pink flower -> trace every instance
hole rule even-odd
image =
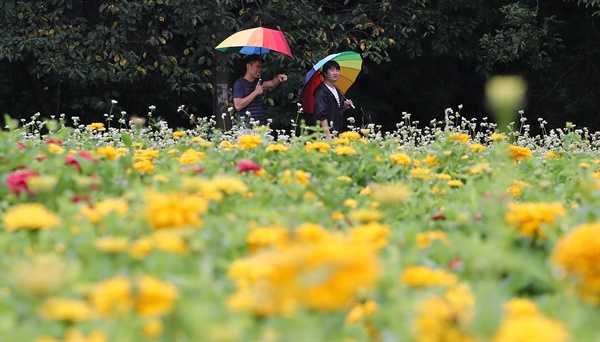
[[[37,172],[30,170],[21,170],[11,173],[7,178],[7,186],[13,194],[20,195],[22,191],[27,191],[31,196],[33,193],[29,188],[26,183],[27,179],[34,176],[38,176]]]
[[[455,271],[458,270],[462,269],[463,263],[462,259],[461,258],[457,258],[453,260],[448,264],[448,268]]]
[[[63,143],[63,141],[59,139],[47,138],[45,141],[46,144],[53,144],[62,145]]]
[[[66,164],[74,167],[79,171],[81,171],[81,167],[78,160],[74,157],[76,156],[80,157],[85,160],[91,160],[98,161],[97,159],[93,159],[91,155],[88,152],[84,151],[78,151],[76,155],[72,156],[68,156],[65,161]]]
[[[18,145],[21,149],[25,149],[26,147],[25,143],[21,142],[16,143],[18,144]]]
[[[255,162],[251,160],[240,160],[242,161],[238,161],[236,165],[240,174],[243,173],[253,171],[251,172],[256,172],[260,170],[260,166]]]

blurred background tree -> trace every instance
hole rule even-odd
[[[111,100],[117,100],[112,113],[123,111],[130,115],[145,115],[150,105],[156,106],[156,113],[175,127],[187,127],[190,120],[177,108],[183,104],[188,112],[200,116],[220,115],[227,108],[215,106],[215,84],[231,84],[244,73],[240,55],[216,53],[214,47],[223,39],[236,31],[261,25],[284,31],[295,59],[275,54],[266,55],[264,73],[268,77],[280,72],[288,74],[290,81],[268,92],[265,98],[265,107],[275,127],[287,128],[296,114],[297,93],[309,67],[327,54],[347,50],[360,52],[364,60],[363,71],[347,95],[375,122],[390,130],[401,120],[402,112],[408,112],[423,125],[435,118],[443,118],[445,108],[463,105],[462,115],[480,118],[489,116],[483,101],[483,83],[494,74],[522,74],[529,86],[526,114],[534,130],[538,117],[548,120],[548,127],[562,127],[568,120],[597,131],[600,127],[600,35],[598,28],[600,0],[503,1],[463,0],[420,1],[312,0],[215,0],[207,1],[171,0],[5,0],[0,6],[0,112],[27,119],[37,111],[46,117],[63,113],[80,117],[85,123],[100,120],[112,107]]]

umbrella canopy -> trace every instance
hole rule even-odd
[[[274,51],[286,54],[291,57],[293,57],[289,46],[284,34],[280,31],[262,27],[258,27],[237,32],[230,36],[219,44],[216,49],[223,52],[236,52],[247,55],[256,54],[265,54]]]
[[[342,93],[345,93],[355,81],[362,68],[362,59],[359,53],[351,51],[346,51],[327,56],[315,64],[306,75],[304,84],[300,91],[300,99],[304,112],[310,113],[314,113],[314,92],[317,86],[323,81],[323,77],[319,71],[326,62],[332,60],[336,61],[340,66],[340,75],[335,85]]]

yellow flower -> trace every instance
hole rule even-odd
[[[133,168],[143,174],[149,174],[153,173],[154,169],[154,164],[149,160],[142,160],[144,161],[140,161],[133,164]]]
[[[61,220],[59,216],[48,210],[44,205],[37,203],[24,203],[22,204],[17,204],[4,213],[3,218],[4,228],[8,231],[14,231],[22,229],[29,230],[38,230],[55,228],[61,224]]]
[[[499,141],[504,140],[508,137],[504,134],[500,133],[492,133],[489,138],[490,140],[495,141]]]
[[[51,143],[49,144],[48,145],[48,151],[53,154],[61,154],[65,152],[65,149],[59,145],[57,144]]]
[[[456,275],[440,269],[433,269],[426,266],[410,266],[405,269],[400,277],[400,282],[409,287],[416,287],[447,286],[452,285],[457,283],[458,279]]]
[[[206,154],[203,152],[199,152],[192,149],[188,149],[178,158],[179,162],[180,165],[184,165],[193,164],[197,163],[200,159],[206,158]]]
[[[345,201],[344,199],[343,206],[345,207],[352,208],[356,208],[358,204],[358,202],[354,199],[346,199]]]
[[[219,145],[219,146],[227,151],[229,151],[238,147],[238,145],[235,145],[228,141],[221,141]]]
[[[544,237],[545,233],[542,226],[543,224],[550,225],[555,225],[555,216],[564,216],[566,213],[564,209],[560,203],[513,203],[509,203],[508,211],[505,215],[505,219],[508,224],[515,225],[518,230],[525,236],[533,238],[534,237]]]
[[[406,185],[399,183],[395,183],[381,184],[371,183],[368,188],[370,189],[372,199],[384,205],[391,205],[404,203],[410,200],[412,193],[410,188]]]
[[[144,150],[136,150],[132,159],[134,162],[143,161],[150,161],[159,157],[160,156],[160,152],[152,149],[148,149]]]
[[[95,224],[100,222],[102,218],[111,214],[112,213],[116,213],[119,217],[124,217],[127,215],[129,208],[127,201],[122,199],[106,199],[100,201],[93,206],[87,205],[80,207],[80,212],[83,216],[87,218],[90,223]]]
[[[36,193],[48,193],[52,191],[55,187],[59,180],[57,176],[49,175],[38,175],[40,176],[29,177],[26,179],[26,183],[29,188]]]
[[[337,211],[335,211],[331,214],[331,218],[336,220],[340,220],[345,218],[344,214]]]
[[[243,135],[238,137],[238,141],[241,148],[247,149],[251,149],[261,144],[262,144],[262,140],[260,136],[256,135]]]
[[[411,159],[407,154],[403,153],[398,153],[390,155],[390,159],[394,165],[402,165],[406,167],[406,166],[410,165],[411,161]]]
[[[431,178],[430,171],[430,169],[422,168],[413,168],[415,169],[411,169],[409,174],[409,178],[413,178],[418,179],[427,180]]]
[[[474,152],[479,152],[484,150],[487,148],[484,145],[480,144],[474,144],[469,146],[469,149]]]
[[[513,161],[518,162],[525,159],[531,158],[532,156],[531,150],[525,147],[522,147],[514,145],[510,145],[507,149],[511,153],[510,157]]]
[[[128,239],[125,237],[113,237],[109,236],[105,237],[99,238],[94,241],[94,246],[99,250],[106,253],[119,253],[124,251],[128,249],[129,245]]]
[[[313,150],[316,150],[322,153],[324,153],[328,151],[331,147],[328,143],[324,142],[307,142],[306,146],[305,147],[306,152],[309,152]]]
[[[349,217],[353,220],[357,221],[361,223],[366,223],[374,221],[380,221],[384,216],[382,212],[377,210],[369,209],[358,209],[351,212],[350,211]]]
[[[517,180],[515,180],[513,185],[507,189],[507,192],[516,197],[520,196],[522,193],[522,189],[525,188],[532,188],[531,184]]]
[[[31,295],[38,296],[44,296],[55,292],[62,288],[63,284],[68,281],[69,267],[63,260],[56,255],[35,255],[30,261],[26,262],[18,263],[15,268],[11,273],[11,277],[17,288]]]
[[[37,309],[40,316],[47,320],[54,320],[68,322],[79,322],[88,320],[92,318],[92,309],[86,302],[79,300],[60,298],[49,298],[43,302],[41,306]]]
[[[102,315],[108,317],[116,317],[124,315],[130,312],[134,305],[134,299],[132,295],[132,285],[129,279],[122,277],[115,278],[102,281],[95,285],[95,286],[91,293],[91,301],[96,310]]]
[[[261,316],[270,315],[291,314],[296,308],[305,307],[309,309],[329,311],[342,309],[352,302],[360,290],[369,289],[378,279],[381,272],[376,250],[372,245],[349,240],[343,236],[333,236],[329,239],[313,243],[296,243],[282,250],[264,250],[248,258],[235,261],[230,267],[229,274],[236,284],[238,291],[229,298],[228,307],[235,311],[249,311]]]
[[[547,153],[546,152],[545,158],[548,159],[554,158],[557,159],[561,159],[561,157],[556,153],[551,151]]]
[[[459,285],[453,287],[447,291],[445,295],[441,297],[430,297],[417,303],[417,313],[413,320],[416,336],[416,341],[474,341],[473,337],[466,332],[465,326],[467,326],[471,319],[474,303],[474,299],[468,288]]]
[[[224,175],[215,176],[210,183],[213,187],[219,191],[221,191],[227,195],[231,195],[235,193],[245,193],[247,190],[247,186],[243,181],[238,178],[233,177]]]
[[[173,137],[173,138],[178,139],[179,139],[187,134],[186,133],[185,131],[176,131],[172,133]]]
[[[576,227],[567,235],[561,238],[554,249],[552,256],[552,262],[562,268],[574,281],[582,297],[586,300],[596,304],[600,304],[600,221],[594,223],[584,224]]]
[[[203,224],[200,215],[207,212],[209,204],[207,199],[199,196],[177,193],[161,193],[153,191],[148,191],[145,196],[146,202],[145,213],[150,225],[153,229],[172,228],[179,228],[188,226],[200,228]]]
[[[164,330],[164,325],[162,321],[160,319],[156,318],[152,318],[144,322],[142,329],[142,335],[147,338],[156,338],[160,336]]]
[[[136,311],[140,316],[149,317],[159,316],[169,314],[172,310],[175,301],[179,296],[179,291],[175,286],[151,276],[143,276],[137,283],[137,292]]]
[[[95,152],[98,155],[103,156],[110,160],[114,160],[119,157],[119,153],[114,147],[110,146],[105,146],[97,149]]]
[[[440,165],[439,161],[437,160],[437,156],[428,154],[423,162],[429,167],[434,167]]]
[[[451,244],[446,233],[447,232],[439,231],[428,231],[426,232],[422,232],[418,233],[416,238],[417,240],[417,244],[420,249],[428,248],[433,241],[439,241],[445,245]]]
[[[90,129],[93,130],[104,130],[105,128],[103,123],[91,123],[89,126]]]
[[[296,241],[303,242],[311,243],[318,242],[322,241],[328,238],[330,234],[326,229],[321,226],[317,224],[311,223],[304,223],[294,229],[294,238]]]
[[[345,182],[352,182],[352,178],[348,176],[339,176],[335,179]]]
[[[358,322],[366,318],[369,318],[371,315],[379,310],[378,304],[374,301],[369,299],[363,303],[358,303],[353,306],[350,311],[346,317],[345,322],[347,324],[353,324]]]
[[[391,231],[388,225],[383,225],[377,222],[369,222],[369,223],[354,227],[349,232],[350,237],[355,241],[367,243],[372,244],[376,248],[381,248],[387,245],[388,241],[387,239]]]
[[[179,255],[185,255],[188,251],[188,247],[186,242],[184,238],[180,235],[170,231],[160,230],[152,233],[153,243],[154,248],[158,250]]]
[[[449,135],[449,139],[453,142],[457,142],[465,144],[469,142],[470,137],[468,134],[455,132]]]
[[[351,131],[345,131],[347,132],[343,132],[340,134],[340,138],[352,140],[357,140],[361,138],[361,137],[360,133]]]
[[[137,259],[141,259],[151,253],[154,248],[154,239],[147,237],[141,237],[132,242],[130,248],[130,253],[133,258]]]
[[[275,246],[281,246],[285,245],[288,241],[289,237],[287,229],[277,225],[272,225],[268,227],[259,227],[254,229],[246,236],[246,240],[248,244],[248,249],[249,253],[253,253],[264,248]]]
[[[517,342],[536,341],[556,341],[561,342],[570,340],[569,335],[562,324],[558,321],[547,318],[542,315],[535,304],[529,300],[523,299],[513,299],[504,305],[504,316],[501,324],[492,341],[513,341]]]
[[[447,183],[448,186],[453,187],[460,187],[464,185],[464,183],[462,181],[458,180],[448,180]]]
[[[334,152],[338,155],[343,155],[354,154],[356,153],[355,149],[349,146],[340,146],[336,148]]]
[[[284,152],[288,150],[289,148],[282,144],[277,143],[275,144],[271,144],[267,146],[265,150],[268,152],[273,152],[277,151]]]

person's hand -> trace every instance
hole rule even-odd
[[[264,93],[263,85],[259,83],[260,84],[257,84],[254,91],[257,94],[255,95],[260,95]]]
[[[287,75],[283,74],[279,74],[278,77],[278,78],[280,82],[281,83],[286,82],[288,78]]]
[[[350,108],[350,107],[354,108],[353,101],[348,99],[343,102],[343,106],[344,110]]]

